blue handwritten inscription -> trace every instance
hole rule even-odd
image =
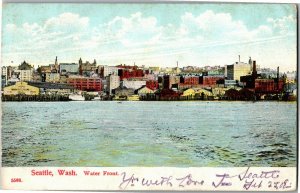
[[[183,189],[189,187],[193,187],[194,190],[201,190],[201,187],[205,184],[207,189],[211,186],[210,190],[225,190],[231,187],[236,190],[253,190],[257,191],[262,190],[277,190],[282,191],[292,188],[292,183],[290,179],[280,178],[280,170],[271,169],[269,170],[261,170],[257,173],[257,169],[253,170],[249,167],[243,171],[235,174],[227,172],[214,174],[215,177],[207,183],[201,179],[197,179],[190,174],[191,173],[177,177],[171,175],[148,178],[141,176],[136,176],[134,173],[128,174],[125,172],[121,173],[122,180],[118,187],[123,190],[136,186],[141,187],[161,187],[162,190],[172,187]],[[206,177],[205,175],[201,177],[204,179]]]
[[[205,183],[204,182],[203,180],[197,180],[193,179],[192,175],[190,174],[183,176],[184,177],[175,178],[171,176],[160,177],[156,179],[148,179],[144,177],[136,177],[135,174],[128,175],[126,174],[128,173],[125,172],[121,173],[122,179],[122,180],[120,184],[119,183],[119,188],[123,190],[127,189],[130,186],[134,186],[138,184],[142,186],[151,187],[157,186],[164,187],[171,187],[175,186],[179,187],[196,186],[201,186]]]
[[[280,171],[278,170],[261,171],[257,173],[253,172],[252,173],[249,166],[246,170],[239,174],[235,175],[231,175],[227,173],[220,174],[216,174],[216,180],[212,182],[212,187],[217,188],[224,187],[233,185],[233,179],[238,178],[238,180],[242,182],[243,186],[242,188],[245,190],[258,190],[263,188],[266,189],[270,189],[283,190],[291,188],[291,183],[288,178],[281,181],[277,179],[280,177]]]
[[[192,176],[193,175],[189,174],[188,175],[182,178],[177,178],[175,179],[179,182],[178,186],[181,187],[183,187],[192,185],[196,186],[199,185],[203,185],[204,183],[204,182],[202,179],[201,181],[193,180]]]
[[[213,187],[217,188],[221,186],[230,186],[233,184],[229,181],[225,179],[229,178],[233,178],[229,176],[230,175],[225,173],[223,174],[216,174],[216,177],[219,179],[215,181],[217,182],[212,182]]]

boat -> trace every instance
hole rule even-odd
[[[84,101],[85,99],[85,97],[79,94],[71,94],[70,96],[69,94],[69,99],[73,101]]]
[[[99,96],[97,96],[93,98],[92,101],[97,101],[101,100],[101,97]]]

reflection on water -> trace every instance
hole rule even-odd
[[[274,102],[205,102],[201,101],[191,102],[127,102],[119,103],[113,102],[27,102],[20,103],[16,102],[2,103],[2,137],[3,149],[2,162],[3,166],[175,166],[180,167],[193,166],[197,167],[212,166],[296,166],[296,103]]]

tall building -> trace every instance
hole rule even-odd
[[[120,77],[116,75],[112,75],[112,74],[108,76],[107,79],[107,90],[111,96],[112,93],[112,90],[118,88],[120,85]]]
[[[109,66],[105,65],[106,66],[99,66],[98,69],[99,74],[101,78],[104,78],[110,75],[118,75],[118,67],[113,66]]]
[[[237,62],[234,64],[230,65],[226,65],[225,68],[225,78],[226,76],[228,80],[235,80],[240,81],[240,77],[243,76],[249,75],[251,72],[252,65],[247,63],[241,62]]]
[[[6,66],[2,66],[1,69],[1,81],[2,79],[1,83],[2,87],[6,86],[7,85],[8,77],[8,67]]]

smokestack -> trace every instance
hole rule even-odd
[[[239,63],[240,61],[240,55],[238,55],[239,59]]]
[[[257,77],[257,71],[256,67],[256,63],[255,59],[252,63],[253,67],[252,65],[252,74],[253,80],[254,82]]]

